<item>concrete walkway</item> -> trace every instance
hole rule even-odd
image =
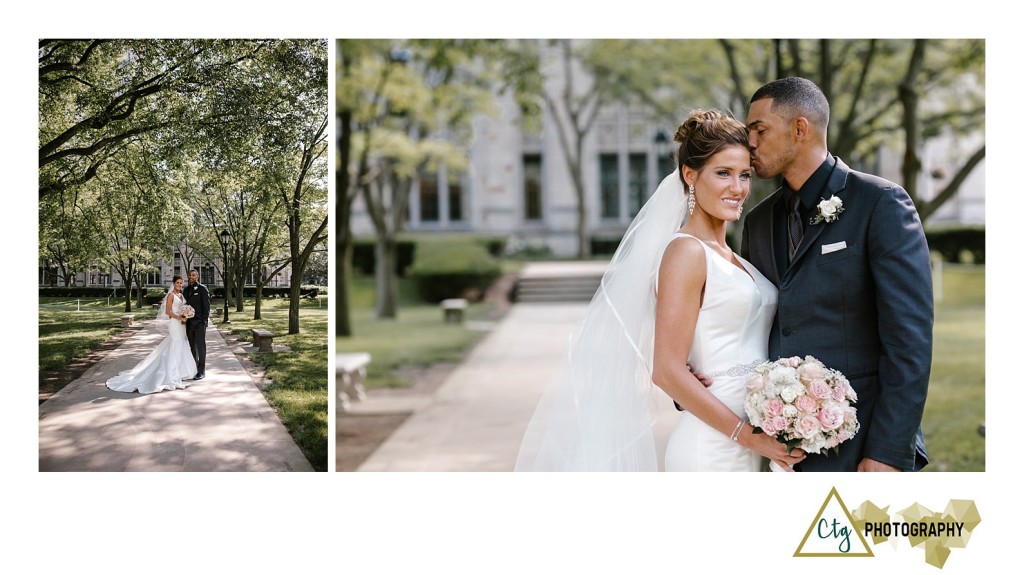
[[[158,344],[162,336],[152,320],[142,322],[140,332],[109,353],[107,357],[41,405],[39,409],[39,471],[312,471],[312,468],[239,360],[212,324],[207,331],[206,377],[183,390],[167,391],[146,395],[110,391],[104,384],[108,378],[132,367]]]
[[[512,471],[522,438],[538,401],[563,361],[572,331],[585,312],[587,303],[532,303],[514,305],[495,329],[471,353],[432,396],[398,405],[384,400],[375,405],[373,398],[353,405],[354,411],[365,413],[393,411],[399,407],[415,411],[360,467],[357,471]],[[659,415],[654,434],[661,453],[678,416],[666,395],[660,393]]]

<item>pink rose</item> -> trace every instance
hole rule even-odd
[[[817,403],[815,399],[805,394],[796,398],[794,404],[801,412],[813,412],[817,410]]]
[[[840,439],[836,436],[832,436],[834,437],[829,438],[827,442],[826,443],[826,447],[831,448],[837,447],[840,442]]]
[[[796,429],[797,434],[805,439],[814,437],[818,433],[821,431],[821,425],[816,417],[810,413],[801,417],[797,420]]]
[[[764,402],[764,412],[769,417],[776,417],[782,415],[784,406],[783,402],[778,398],[771,398]]]
[[[763,430],[770,435],[774,436],[786,429],[787,425],[785,418],[781,416],[770,417],[766,418],[762,427]]]
[[[809,391],[813,397],[820,399],[825,399],[831,397],[832,391],[828,384],[822,380],[813,380],[808,387]]]
[[[749,378],[747,385],[747,389],[751,392],[758,392],[764,389],[764,387],[768,384],[769,380],[767,375],[756,374]]]
[[[783,363],[789,367],[796,368],[801,365],[801,358],[796,356],[792,357],[783,359]]]
[[[842,406],[834,403],[826,403],[821,409],[818,414],[818,419],[823,429],[830,431],[838,428],[844,423],[845,417],[845,411]]]
[[[837,382],[835,386],[832,391],[832,399],[836,401],[845,401],[847,393],[846,389],[841,382]]]
[[[851,433],[848,429],[843,428],[839,432],[836,437],[839,443],[844,442],[848,440],[852,437]]]

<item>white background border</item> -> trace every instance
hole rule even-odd
[[[5,16],[3,39],[5,127],[2,141],[9,207],[2,242],[10,259],[2,293],[6,370],[3,427],[4,510],[2,539],[6,564],[51,571],[96,567],[112,572],[308,571],[326,573],[455,572],[691,572],[699,570],[860,573],[867,570],[900,568],[912,573],[972,573],[997,566],[1015,550],[1021,496],[1008,483],[1018,481],[1019,457],[1009,443],[1014,396],[987,394],[987,472],[885,476],[839,475],[760,476],[637,474],[514,475],[510,473],[282,474],[38,473],[37,347],[30,335],[36,327],[35,248],[37,203],[37,77],[36,44],[39,37],[558,37],[986,37],[988,122],[987,193],[988,306],[1002,311],[987,318],[987,379],[1003,394],[1020,379],[1010,374],[1022,315],[1010,297],[1013,244],[1004,232],[1018,225],[1020,185],[1010,178],[1009,125],[1018,119],[1009,99],[1020,100],[1019,66],[1010,63],[1021,47],[997,26],[1015,21],[1009,14],[979,9],[986,3],[933,2],[921,10],[894,2],[820,3],[701,3],[629,1],[610,9],[576,2],[400,2],[348,7],[345,3],[249,3],[240,8],[190,1],[152,7],[110,2],[42,2]],[[833,485],[851,509],[867,499],[893,512],[917,501],[937,512],[951,499],[974,499],[983,520],[966,549],[955,549],[941,572],[924,563],[923,551],[905,546],[872,559],[791,558],[795,548]]]

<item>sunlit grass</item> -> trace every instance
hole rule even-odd
[[[985,439],[976,431],[985,418],[985,266],[946,266],[943,273],[941,300],[937,298],[931,379],[923,424],[927,448],[932,462],[925,471],[983,471],[985,467]]]
[[[42,297],[39,303],[39,324],[38,329],[39,351],[39,372],[64,368],[72,359],[84,356],[120,330],[120,317],[125,313],[123,300],[110,300],[110,306],[107,299],[75,299]],[[137,320],[155,317],[155,309],[144,308],[132,312]]]
[[[337,352],[369,352],[372,357],[364,384],[367,388],[408,387],[415,383],[407,374],[408,368],[423,368],[437,363],[461,360],[472,346],[484,336],[485,332],[468,328],[466,323],[444,323],[442,312],[438,305],[419,302],[413,293],[411,282],[400,281],[400,305],[396,319],[376,320],[375,315],[373,277],[358,276],[353,280],[351,316],[354,336],[337,339]],[[485,319],[490,309],[490,304],[470,304],[464,321],[469,322]]]
[[[317,300],[302,300],[300,308],[300,334],[288,335],[288,299],[266,299],[262,301],[261,320],[253,320],[253,300],[246,300],[243,313],[229,310],[230,325],[225,326],[242,339],[251,340],[251,328],[269,329],[274,335],[274,345],[287,345],[290,350],[270,353],[254,353],[249,356],[264,368],[273,383],[264,390],[264,394],[302,451],[317,471],[327,471],[328,391],[327,360],[327,299],[323,295]]]

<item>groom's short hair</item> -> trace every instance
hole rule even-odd
[[[763,99],[769,98],[773,100],[771,109],[773,113],[789,120],[799,116],[805,117],[822,135],[827,134],[830,111],[827,99],[819,87],[808,79],[797,77],[788,77],[773,81],[759,88],[751,97],[750,103]]]

